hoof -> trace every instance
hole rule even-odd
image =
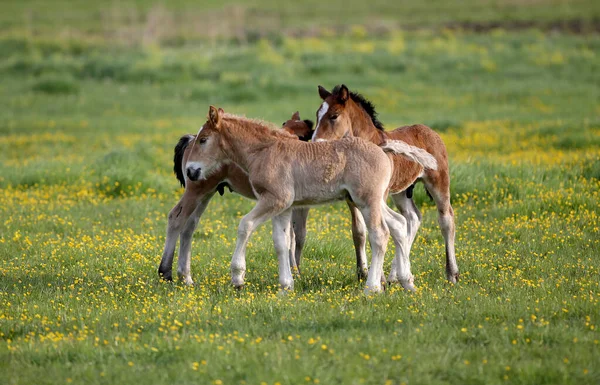
[[[454,284],[458,283],[460,275],[459,272],[451,273],[453,272],[447,272],[447,279],[450,283]]]
[[[179,281],[188,286],[193,286],[194,283],[191,277],[191,275],[185,274],[179,272],[177,273]]]
[[[414,285],[414,277],[411,276],[411,277],[405,280],[400,280],[400,283],[403,288],[408,291],[412,292],[416,292],[416,289]]]
[[[357,277],[359,282],[365,281],[367,279],[368,275],[368,271],[367,269],[359,268],[357,270]]]
[[[285,288],[281,287],[278,293],[279,296],[286,296],[292,293],[294,289],[293,290],[293,286],[291,287]]]
[[[245,283],[244,279],[245,277],[245,271],[236,271],[236,273],[234,274],[232,274],[232,281],[231,281],[234,287],[239,288],[243,287]]]
[[[383,290],[380,284],[376,286],[367,286],[364,290],[365,295],[369,296],[372,295],[381,293]]]
[[[416,292],[416,289],[412,283],[401,283],[402,287],[407,291],[412,292]]]
[[[233,284],[235,285],[233,285],[234,289],[236,289],[238,291],[242,291],[244,288],[244,284],[238,285]]]
[[[159,267],[158,273],[159,277],[164,280],[167,281],[172,281],[172,272],[170,271],[162,271]]]
[[[185,278],[182,278],[180,279],[182,283],[183,283],[187,286],[192,286],[194,285],[194,281],[189,277]]]
[[[293,279],[282,279],[280,282],[280,291],[286,291],[290,292],[294,290],[294,283]]]

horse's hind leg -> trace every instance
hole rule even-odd
[[[190,268],[191,264],[191,247],[192,237],[200,219],[214,193],[214,192],[203,198],[187,221],[180,235],[180,248],[178,260],[178,267],[177,272],[179,279],[188,285],[193,285]]]
[[[357,271],[357,276],[359,281],[366,279],[368,274],[368,269],[366,253],[366,242],[367,234],[365,222],[361,213],[357,206],[349,200],[346,200],[351,213],[352,219],[352,233],[356,255]]]
[[[293,290],[294,281],[291,272],[289,255],[290,233],[292,230],[290,224],[292,215],[291,210],[287,210],[272,219],[273,228],[272,235],[276,252],[278,257],[279,267],[279,281],[282,290]]]
[[[410,260],[409,256],[410,250],[409,238],[407,232],[407,221],[404,216],[397,213],[382,202],[382,208],[384,217],[395,245],[396,253],[388,279],[391,283],[399,281],[406,290],[415,291],[414,284],[414,278],[411,272]]]
[[[409,245],[411,247],[414,242],[418,230],[421,224],[422,217],[420,212],[413,200],[412,197],[408,197],[406,190],[402,192],[391,196],[396,206],[404,218],[406,219]]]
[[[173,209],[169,212],[167,231],[165,245],[158,271],[159,276],[166,280],[172,280],[172,266],[177,239],[190,216],[196,208],[198,195],[194,192],[186,190],[180,200]]]
[[[446,263],[446,273],[448,281],[452,283],[457,283],[459,279],[459,271],[456,259],[455,250],[455,230],[454,213],[450,201],[449,177],[447,173],[440,172],[438,182],[434,185],[430,180],[424,180],[427,189],[436,203],[438,214],[438,222],[445,241]]]

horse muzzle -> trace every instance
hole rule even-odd
[[[186,172],[188,179],[192,181],[196,181],[200,179],[201,169],[199,168],[191,167],[191,166],[186,168]]]

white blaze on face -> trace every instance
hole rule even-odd
[[[327,113],[329,106],[327,102],[323,102],[317,114],[317,121],[316,128],[313,134],[312,141],[315,141],[320,124],[321,121],[324,115]]]
[[[203,130],[204,126],[201,126],[197,134],[197,136],[200,135],[201,131]]]

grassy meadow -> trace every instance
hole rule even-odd
[[[600,384],[600,35],[594,32],[600,13],[597,1],[537,1],[435,2],[444,12],[433,12],[414,2],[351,2],[333,22],[326,16],[336,5],[310,1],[306,7],[275,5],[266,0],[245,3],[208,1],[205,8],[180,0],[161,6],[144,2],[115,3],[103,10],[98,3],[51,0],[0,3],[0,335],[0,382],[6,384],[127,384],[131,383],[262,384]],[[268,223],[253,234],[247,257],[246,288],[238,292],[230,286],[229,266],[239,220],[254,204],[236,195],[215,196],[195,232],[192,252],[193,287],[158,280],[157,269],[164,243],[167,215],[183,192],[172,173],[172,150],[181,135],[196,132],[212,103],[230,112],[281,123],[299,109],[302,118],[314,119],[319,103],[317,84],[330,88],[341,83],[371,99],[388,129],[411,123],[426,123],[439,132],[447,146],[451,162],[452,200],[457,222],[456,252],[462,280],[454,286],[444,280],[444,246],[433,205],[419,186],[414,196],[425,217],[410,255],[417,293],[408,293],[393,285],[383,294],[367,298],[356,278],[349,214],[344,203],[312,209],[301,277],[290,295],[278,295],[277,264]],[[390,241],[384,270],[389,271],[394,248]],[[483,31],[468,23],[482,23]]]

